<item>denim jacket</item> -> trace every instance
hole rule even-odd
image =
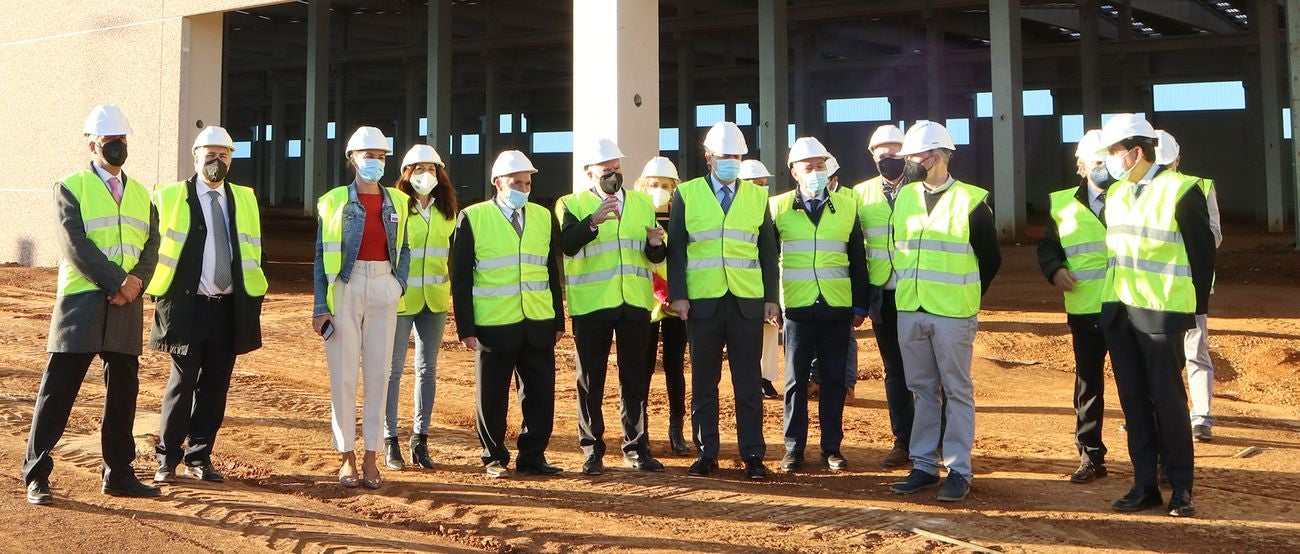
[[[365,210],[357,196],[356,183],[348,184],[348,202],[344,205],[341,215],[343,219],[343,255],[338,279],[345,283],[349,281],[351,270],[358,254],[363,233],[366,215]],[[393,221],[393,216],[396,212],[388,196],[385,192],[380,215],[386,231],[390,265],[404,295],[410,264],[409,245],[403,240],[400,249],[396,248],[397,223]],[[323,245],[318,213],[318,224],[313,272],[314,294],[313,315],[324,315],[329,313],[326,300],[329,283],[325,275],[322,259]]]

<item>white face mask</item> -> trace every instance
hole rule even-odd
[[[666,189],[660,188],[654,188],[649,191],[652,203],[656,209],[660,209],[668,205],[671,200],[672,195],[671,192]]]
[[[1111,176],[1117,180],[1125,180],[1129,175],[1131,168],[1125,169],[1123,163],[1124,158],[1133,151],[1130,149],[1122,154],[1114,155],[1107,154],[1105,161],[1105,165]]]
[[[435,173],[429,172],[412,176],[410,181],[413,188],[419,195],[428,195],[438,184],[438,179]]]
[[[815,197],[820,195],[827,188],[829,178],[826,170],[804,173],[801,180],[801,184],[809,194]]]

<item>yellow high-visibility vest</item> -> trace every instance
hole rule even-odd
[[[1175,216],[1178,203],[1201,179],[1166,170],[1161,172],[1136,195],[1137,185],[1126,180],[1111,186],[1106,200],[1107,228],[1106,239],[1110,261],[1103,296],[1103,302],[1117,301],[1129,306],[1147,310],[1190,314],[1196,311],[1196,296],[1186,248]]]
[[[150,295],[161,296],[167,293],[173,281],[190,226],[191,216],[188,205],[188,180],[164,185],[154,191],[153,200],[159,214],[160,239],[158,255],[158,264],[146,291]],[[259,210],[255,193],[252,188],[228,182],[235,208],[238,250],[238,255],[246,295],[254,297],[264,296],[269,287],[262,265],[262,248]]]
[[[151,205],[147,188],[123,173],[123,190],[120,204],[114,200],[105,183],[94,170],[83,170],[65,177],[61,181],[78,202],[86,237],[98,247],[108,260],[128,272],[134,268],[149,237]],[[101,290],[96,284],[79,273],[66,258],[60,260],[57,295],[65,296]]]
[[[317,212],[319,216],[321,225],[322,257],[323,268],[328,284],[326,299],[329,312],[333,314],[335,284],[342,265],[343,247],[343,223],[342,212],[349,199],[349,186],[340,186],[329,191],[319,199]],[[408,204],[409,196],[393,187],[380,186],[398,217],[398,225],[396,230],[397,252],[406,239],[406,228],[408,217]],[[392,260],[395,267],[399,260]]]
[[[821,208],[820,220],[815,226],[802,206],[803,200],[796,196],[800,194],[796,189],[770,199],[772,218],[781,242],[781,301],[783,309],[811,306],[821,296],[829,306],[846,308],[852,306],[848,244],[856,219],[856,203],[851,195],[841,192],[830,192],[824,202],[829,203]],[[795,209],[796,201],[802,205]]]
[[[858,216],[865,240],[869,277],[870,283],[875,286],[883,286],[887,284],[893,271],[893,266],[890,254],[890,236],[893,208],[883,190],[883,179],[877,176],[857,185],[853,188],[860,200]]]
[[[526,203],[523,209],[523,235],[519,235],[494,200],[487,200],[464,209],[461,216],[468,219],[474,239],[475,253],[475,265],[473,273],[473,308],[476,326],[493,326],[514,324],[525,320],[543,320],[556,318],[550,289],[547,262],[551,249],[552,222],[550,213],[538,204]]]
[[[431,205],[428,220],[421,215],[407,218],[407,240],[411,258],[406,290],[399,308],[399,315],[415,315],[427,307],[433,314],[449,311],[450,285],[448,271],[448,260],[451,235],[455,227],[455,220],[443,217],[441,212]]]
[[[972,317],[979,312],[981,297],[981,284],[978,261],[970,244],[969,216],[987,197],[988,191],[956,180],[927,214],[924,183],[916,182],[904,186],[897,195],[893,220],[893,260],[898,279],[896,300],[899,311],[924,311],[940,316],[958,318]]]
[[[564,257],[567,305],[570,315],[579,316],[625,304],[651,310],[658,304],[653,295],[652,282],[652,267],[645,253],[647,227],[657,226],[654,208],[648,194],[625,189],[620,218],[608,220],[597,226],[598,235],[575,255]],[[580,222],[596,211],[604,200],[592,191],[588,190],[561,197],[554,207],[558,218],[562,222],[567,212]]]
[[[678,191],[686,206],[674,208],[685,210],[686,229],[689,236],[686,265],[687,299],[720,298],[729,292],[739,298],[759,299],[764,297],[763,279],[758,257],[758,234],[766,213],[768,197],[762,188],[742,179],[735,182],[735,195],[728,211],[724,213],[708,179],[702,177],[680,184]]]

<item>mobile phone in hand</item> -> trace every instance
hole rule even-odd
[[[335,330],[332,321],[327,320],[322,326],[320,334],[323,340],[329,340],[333,335]]]

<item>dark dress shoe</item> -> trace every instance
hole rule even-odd
[[[762,394],[765,399],[774,399],[781,398],[771,381],[767,379],[762,379]]]
[[[1194,425],[1192,431],[1193,439],[1198,442],[1211,442],[1213,438],[1211,427],[1204,425]]]
[[[509,477],[510,472],[504,463],[494,460],[484,466],[487,477],[495,479]]]
[[[1159,488],[1141,489],[1135,487],[1128,492],[1125,496],[1114,502],[1112,506],[1115,511],[1124,512],[1136,512],[1163,505],[1163,501]]]
[[[552,476],[562,473],[563,469],[557,466],[551,465],[544,460],[537,463],[532,463],[528,464],[520,463],[516,463],[516,468],[518,472],[531,475],[544,476]]]
[[[957,502],[965,499],[970,489],[969,481],[965,477],[958,473],[950,471],[944,481],[937,498],[940,502]]]
[[[53,503],[53,498],[47,481],[38,479],[27,484],[27,501],[32,504],[41,505],[47,505]]]
[[[390,469],[400,471],[405,469],[405,462],[402,457],[401,448],[397,437],[387,437],[384,439],[385,453],[385,466]]]
[[[597,476],[603,474],[604,470],[603,462],[600,456],[593,454],[587,456],[583,463],[581,473],[588,476]]]
[[[640,453],[634,452],[630,452],[624,454],[624,463],[626,467],[642,471],[655,472],[661,472],[665,469],[663,464],[652,456],[647,452]]]
[[[761,458],[755,456],[744,459],[745,466],[744,471],[746,478],[753,480],[765,480],[768,476],[768,471]]]
[[[711,476],[717,473],[719,467],[714,458],[699,457],[688,469],[688,476],[701,477]]]
[[[680,418],[670,423],[669,437],[670,447],[673,453],[678,456],[690,456],[690,448],[684,437],[682,428],[683,424]]]
[[[882,461],[882,465],[887,468],[895,468],[905,466],[910,460],[910,452],[907,446],[899,446],[895,445]]]
[[[847,469],[847,460],[838,452],[834,452],[832,453],[822,453],[823,460],[829,470],[834,471],[841,471]]]
[[[204,462],[196,464],[187,464],[185,468],[185,474],[191,478],[207,482],[212,482],[217,483],[224,482],[225,478],[224,475],[217,471],[210,462]]]
[[[428,454],[427,435],[415,435],[411,437],[410,446],[410,451],[412,462],[422,468],[429,469],[434,469],[434,464]]]
[[[1107,470],[1104,463],[1096,463],[1084,461],[1069,478],[1072,483],[1082,484],[1091,482],[1099,478],[1107,476]]]
[[[176,481],[176,471],[174,467],[160,466],[156,471],[153,480],[154,483],[172,483]]]
[[[786,452],[780,462],[781,471],[786,472],[794,472],[800,470],[804,462],[804,454],[800,452]]]
[[[920,491],[924,489],[938,485],[940,479],[938,475],[932,475],[921,470],[917,469],[913,469],[905,480],[893,483],[890,488],[891,492],[898,494],[912,494]]]
[[[1168,512],[1170,516],[1177,517],[1190,517],[1196,514],[1196,509],[1190,491],[1173,491],[1168,507]]]
[[[102,493],[110,496],[125,497],[156,497],[161,496],[161,490],[157,487],[146,485],[132,475],[126,483],[110,483],[106,482],[102,483]]]

